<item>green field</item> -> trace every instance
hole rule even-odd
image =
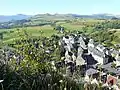
[[[42,36],[49,37],[54,34],[61,35],[60,34],[60,33],[58,34],[58,31],[54,30],[52,26],[50,25],[44,25],[42,26],[34,26],[21,28],[5,29],[0,29],[0,33],[3,32],[4,32],[3,36],[3,40],[2,40],[5,44],[12,43],[16,40],[21,38],[23,35],[23,31],[25,30],[30,36],[34,36],[39,37],[42,35]],[[93,25],[99,22],[104,22],[105,20],[89,19],[72,19],[68,22],[64,21],[65,20],[61,20],[57,22],[56,21],[56,25],[59,25],[64,27],[65,29],[65,31],[71,31],[75,30],[79,31],[83,31],[83,27],[87,26],[87,33],[93,33],[93,29],[92,25]],[[114,33],[115,36],[120,37],[120,30],[118,29],[116,29],[116,33]],[[113,44],[117,44],[117,42],[116,41],[112,41]],[[41,22],[38,20],[36,21],[34,21],[34,23]],[[117,40],[118,42],[119,44],[119,40]],[[53,20],[52,17],[51,19]],[[34,20],[33,18],[32,20]]]
[[[23,28],[19,28],[19,30],[16,29],[18,28],[10,29],[1,29],[0,32],[2,32],[6,31],[5,35],[4,33],[3,36],[4,34],[3,42],[6,43],[11,43],[15,40],[21,38],[20,34],[21,35],[23,35],[23,30],[27,30],[25,31],[31,36],[41,36],[41,35],[49,37],[50,36],[53,34],[58,33],[54,30],[53,29],[51,26],[38,26],[36,27],[31,27]],[[42,30],[43,33],[41,33]]]
[[[21,37],[19,36],[23,34],[23,30],[27,30],[25,31],[31,36],[38,36],[38,37],[42,35],[43,36],[49,37],[54,34],[58,34],[58,31],[54,30],[52,26],[48,25],[43,25],[45,26],[38,26],[30,27],[20,28],[6,29],[0,29],[0,32],[7,32],[2,35],[4,35],[3,42],[6,43],[11,43],[15,40],[21,38]],[[61,25],[61,26],[65,27],[65,29],[66,31],[79,30],[79,31],[83,29],[81,28],[84,26],[80,25],[76,25],[71,23],[62,22],[58,22],[57,25]],[[42,30],[42,34],[41,32]]]

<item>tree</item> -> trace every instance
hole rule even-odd
[[[63,27],[59,25],[55,27],[54,30],[56,30],[60,32],[64,32],[64,27]]]
[[[88,29],[86,26],[82,28],[83,32],[86,33]]]
[[[0,38],[2,41],[3,37],[3,33],[0,33]]]

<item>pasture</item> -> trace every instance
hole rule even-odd
[[[47,37],[49,37],[54,34],[56,35],[60,35],[61,34],[57,32],[59,31],[54,30],[52,26],[50,25],[44,25],[42,26],[38,26],[28,27],[20,28],[4,29],[0,29],[0,33],[3,32],[4,32],[3,36],[3,40],[2,40],[4,44],[14,43],[15,40],[19,40],[23,35],[23,31],[25,30],[30,36],[40,37],[41,35]],[[65,29],[65,31],[71,31],[75,30],[79,31],[83,31],[83,27],[86,26],[87,26],[87,33],[89,34],[94,32],[92,25],[93,25],[99,22],[104,22],[105,20],[89,19],[70,19],[72,20],[68,21],[61,20],[57,22],[56,21],[56,25],[59,25],[64,27]],[[114,32],[114,35],[119,37],[120,33],[119,29],[118,31],[117,29],[115,34]],[[116,44],[116,41],[111,42],[114,44]],[[36,23],[39,21],[39,20],[35,21],[33,22]],[[119,41],[118,39],[117,41]]]
[[[40,26],[28,27],[20,28],[6,29],[0,29],[0,32],[5,32],[3,35],[3,42],[6,43],[13,43],[14,41],[14,40],[22,38],[20,36],[24,35],[23,34],[23,30],[24,30],[31,36],[37,36],[38,37],[42,35],[43,36],[49,37],[54,34],[58,34],[58,31],[54,30],[52,26],[48,25],[43,25],[45,26]],[[62,22],[58,22],[57,25],[61,25],[61,26],[65,27],[65,29],[66,31],[71,30],[69,31],[74,30],[80,30],[78,31],[82,30],[83,25],[82,27],[82,25],[78,25],[70,23]]]
[[[23,36],[23,30],[24,30],[31,36],[41,36],[41,35],[49,37],[50,36],[53,34],[54,34],[58,33],[54,30],[53,29],[51,26],[37,26],[35,27],[30,27],[24,28],[20,28],[6,29],[1,29],[0,32],[5,32],[3,35],[3,42],[6,43],[13,43],[14,41],[14,40],[22,38],[20,37]]]

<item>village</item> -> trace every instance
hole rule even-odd
[[[91,83],[92,84],[97,84],[101,83],[102,84],[102,88],[103,87],[109,88],[104,90],[112,90],[113,87],[116,90],[120,90],[120,88],[118,87],[120,83],[120,51],[118,51],[114,49],[107,47],[104,46],[96,42],[95,43],[93,39],[89,39],[82,35],[78,35],[74,34],[76,35],[70,35],[62,36],[64,37],[60,40],[59,45],[61,46],[61,50],[63,55],[65,64],[67,64],[67,68],[66,73],[68,75],[73,73],[75,69],[75,67],[80,67],[82,72],[81,73],[84,78],[85,86],[86,89],[84,90],[91,90],[86,88],[87,84]],[[96,90],[98,89],[94,89],[92,90]]]
[[[0,90],[120,90],[120,4],[119,6],[120,0],[1,0],[0,11]]]
[[[69,35],[65,35],[61,36],[59,40],[58,39],[58,44],[60,48],[60,51],[61,61],[56,61],[58,62],[52,61],[50,61],[54,70],[62,68],[66,68],[65,71],[65,73],[61,72],[63,76],[68,77],[72,77],[77,70],[79,70],[78,73],[82,78],[82,82],[81,80],[80,82],[85,84],[84,85],[85,90],[91,90],[89,87],[90,84],[94,85],[94,89],[91,89],[93,90],[97,90],[97,85],[101,85],[104,89],[102,90],[110,90],[114,89],[116,90],[120,90],[120,51],[118,51],[112,48],[106,47],[103,45],[97,42],[96,42],[92,39],[85,36],[81,34],[67,34]],[[9,48],[10,49],[4,48],[4,50],[1,49],[1,53],[3,53],[1,57],[1,65],[7,63],[13,59],[17,60],[16,61],[16,64],[19,65],[24,59],[24,54],[23,56],[18,54],[19,53],[14,52],[14,50]],[[35,46],[33,47],[38,48],[41,50],[40,47],[44,47],[45,45],[43,42],[40,46],[38,42],[40,40],[35,39],[33,42]],[[44,51],[48,54],[52,52],[49,48],[48,50]],[[27,40],[29,41],[22,41],[25,42],[30,43],[31,41]],[[29,54],[31,54],[34,52],[30,51]],[[79,82],[79,78],[78,80],[77,78],[76,82]],[[35,56],[33,56],[33,59],[37,57]],[[56,45],[53,46],[56,47]]]

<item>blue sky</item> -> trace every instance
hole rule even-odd
[[[83,14],[88,14],[105,13],[116,14],[120,14],[120,0],[0,0],[0,15],[9,15],[22,14],[26,14],[31,15],[43,13],[53,13],[51,14],[57,13],[61,13],[65,14],[66,13]]]

